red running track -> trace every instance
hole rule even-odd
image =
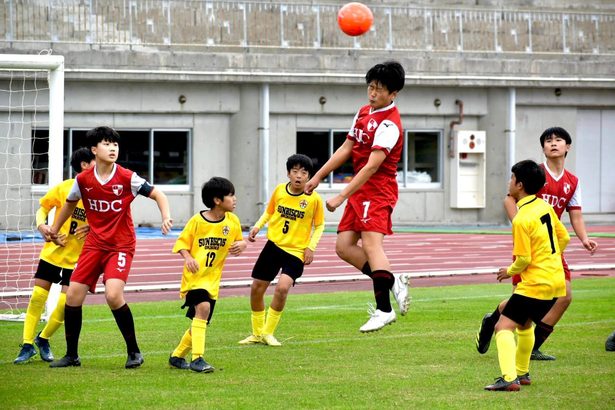
[[[385,238],[385,249],[391,263],[393,272],[411,272],[413,286],[440,286],[446,284],[487,282],[495,281],[493,272],[510,263],[512,245],[510,235],[459,233],[400,233]],[[136,292],[127,297],[130,301],[141,300],[165,300],[177,298],[183,262],[180,256],[171,252],[175,238],[162,239],[139,239],[126,291]],[[307,266],[294,292],[313,292],[370,289],[371,283],[365,276],[339,259],[335,253],[335,234],[324,234],[315,254],[314,262]],[[0,289],[15,288],[29,288],[32,284],[32,275],[38,262],[40,244],[15,245],[0,247],[0,261],[7,260],[6,264],[0,262]],[[597,238],[599,250],[591,257],[574,235],[566,251],[566,258],[575,275],[615,275],[615,238]],[[250,243],[242,255],[228,258],[223,275],[221,296],[236,295],[248,295],[252,267],[267,239],[260,235],[255,243]],[[103,301],[100,296],[93,296],[91,302]],[[604,227],[600,227],[599,232],[611,232]],[[96,292],[103,290],[100,283]]]

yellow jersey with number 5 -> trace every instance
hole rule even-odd
[[[276,187],[271,197],[266,210],[259,220],[255,225],[260,229],[268,222],[267,238],[284,251],[304,261],[304,254],[306,247],[314,251],[324,230],[324,212],[322,199],[318,193],[314,191],[311,195],[291,193],[288,188],[289,183],[282,183]]]

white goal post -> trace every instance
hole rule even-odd
[[[48,188],[61,182],[63,178],[64,80],[64,56],[48,54],[31,55],[17,54],[0,54],[0,175],[0,243],[0,320],[19,320],[23,318],[32,290],[34,273],[36,269],[41,244],[35,224],[35,213],[38,206],[38,199]],[[43,185],[33,185],[33,133],[37,128],[49,130],[47,179]],[[55,284],[48,298],[47,309],[48,315],[56,305],[60,287]]]

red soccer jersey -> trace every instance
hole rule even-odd
[[[400,113],[394,103],[393,103],[386,107],[373,111],[369,105],[361,107],[355,117],[347,138],[354,142],[352,154],[353,166],[355,176],[367,163],[371,152],[377,149],[381,150],[386,154],[386,158],[374,175],[355,193],[359,197],[369,197],[378,196],[394,205],[397,200],[398,193],[396,176],[398,163],[401,157],[403,143]]]
[[[146,181],[134,172],[114,164],[114,168],[108,180],[103,181],[96,172],[96,167],[91,168],[77,175],[75,182],[68,196],[67,201],[74,201],[82,199],[90,227],[90,231],[86,238],[84,249],[91,248],[102,250],[124,251],[134,253],[136,240],[130,205],[138,193],[150,195],[152,188]]]
[[[548,167],[546,163],[541,164],[545,171],[546,182],[544,187],[536,194],[553,207],[560,220],[565,209],[568,211],[575,209],[581,210],[581,197],[579,181],[577,177],[565,169],[560,175],[555,175]]]

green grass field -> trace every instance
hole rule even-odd
[[[284,345],[280,348],[261,346],[240,346],[236,343],[250,332],[249,301],[245,296],[220,299],[207,334],[206,359],[217,368],[211,375],[168,368],[168,356],[189,324],[177,302],[132,303],[138,337],[145,359],[144,367],[133,370],[124,369],[125,354],[123,341],[107,306],[85,306],[80,349],[82,368],[51,369],[37,357],[26,365],[12,365],[21,341],[22,323],[0,322],[1,358],[0,406],[5,409],[111,408],[122,409],[160,408],[285,409],[310,408],[342,409],[375,408],[399,409],[428,408],[492,409],[496,408],[583,409],[615,408],[615,352],[605,352],[604,341],[615,328],[615,278],[575,279],[573,303],[543,350],[558,357],[555,362],[532,362],[530,371],[534,383],[518,393],[486,392],[482,388],[500,374],[494,342],[486,355],[479,355],[474,348],[474,336],[482,316],[510,292],[510,284],[418,288],[411,291],[413,298],[409,314],[379,332],[363,335],[357,330],[367,318],[366,303],[374,299],[370,292],[335,293],[291,296],[276,335]],[[63,356],[65,346],[62,328],[51,341],[56,357]]]

